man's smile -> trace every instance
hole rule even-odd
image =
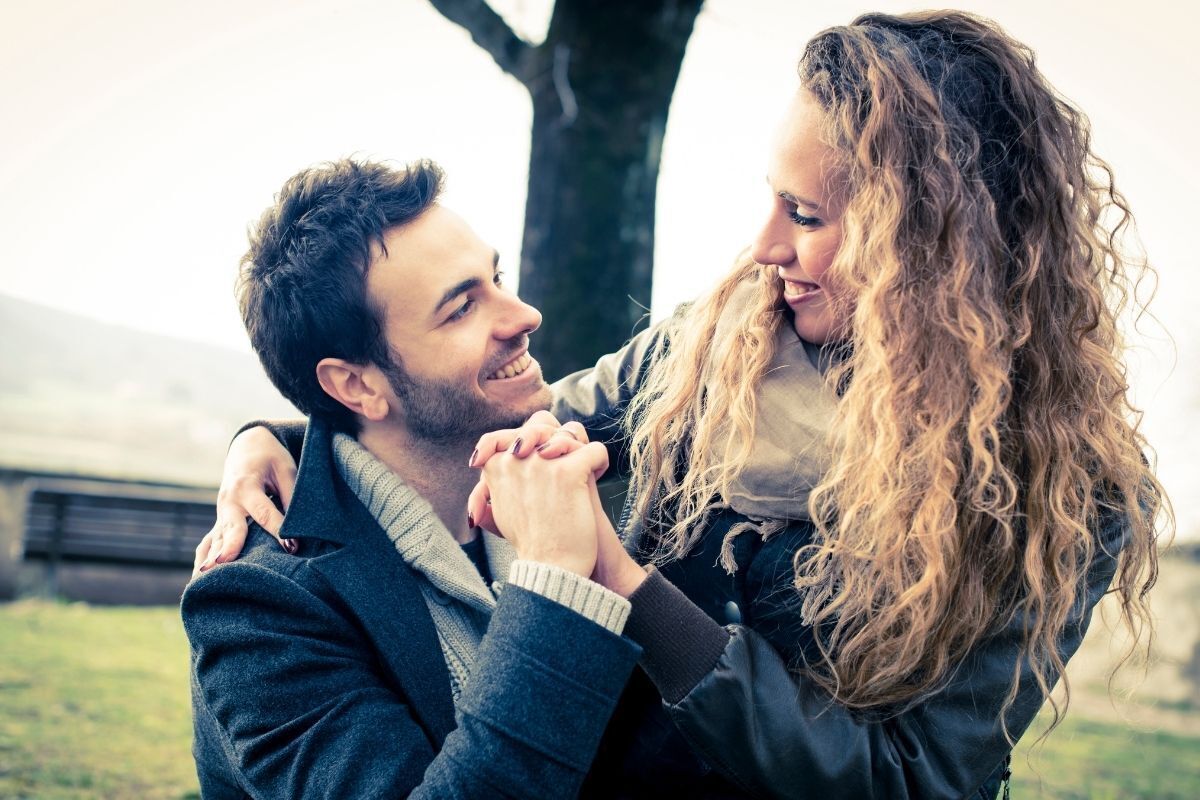
[[[510,379],[522,374],[532,365],[537,363],[526,351],[516,357],[502,366],[498,370],[487,376],[487,380],[492,381]]]

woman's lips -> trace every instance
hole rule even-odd
[[[819,296],[822,291],[821,287],[815,283],[783,279],[783,299],[790,305],[796,305],[809,302]]]

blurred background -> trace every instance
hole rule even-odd
[[[208,529],[224,451],[236,427],[248,419],[296,414],[270,386],[249,349],[232,295],[246,230],[287,177],[305,165],[349,155],[389,159],[433,158],[449,173],[446,201],[499,250],[510,281],[519,283],[534,109],[529,91],[427,0],[121,0],[117,2],[47,1],[0,4],[0,221],[0,597],[0,708],[0,797],[183,797],[196,790],[188,746],[186,651],[175,608],[196,541]],[[1200,797],[1200,569],[1199,432],[1192,421],[1200,405],[1200,260],[1193,245],[1200,169],[1195,153],[1200,65],[1192,54],[1196,12],[1162,0],[1139,3],[994,1],[956,4],[994,19],[1037,52],[1042,71],[1092,119],[1095,150],[1108,160],[1137,217],[1140,246],[1159,275],[1150,317],[1129,321],[1133,391],[1178,517],[1178,539],[1153,596],[1161,631],[1152,661],[1129,672],[1150,671],[1134,700],[1110,702],[1106,676],[1119,647],[1099,624],[1071,671],[1077,691],[1068,724],[1015,770],[1025,797]],[[633,283],[626,295],[597,292],[599,313],[610,306],[619,331],[630,304],[659,318],[711,286],[753,236],[770,198],[763,179],[771,130],[796,84],[795,62],[810,35],[868,10],[914,11],[912,3],[767,0],[707,0],[696,17],[655,153],[662,153],[649,236],[635,236],[653,255],[653,285]],[[491,0],[490,5],[517,35],[536,45],[547,36],[554,0]]]

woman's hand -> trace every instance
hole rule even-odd
[[[549,411],[537,411],[519,428],[498,430],[483,435],[478,441],[469,461],[469,466],[482,469],[497,454],[508,453],[523,459],[536,452],[546,458],[554,458],[575,450],[588,443],[588,436],[582,425],[573,421],[562,425]],[[492,517],[489,493],[482,473],[480,481],[468,499],[468,522],[475,525],[503,536]],[[607,460],[604,469],[593,476],[598,480],[607,468]]]
[[[255,426],[240,433],[233,441],[227,454],[220,488],[218,493],[216,523],[196,548],[193,575],[206,571],[214,565],[235,559],[243,548],[248,531],[247,518],[251,518],[277,538],[286,551],[295,553],[296,545],[290,540],[278,539],[284,516],[270,496],[278,498],[284,512],[290,503],[296,479],[296,464],[287,450],[266,427]]]
[[[589,440],[585,428],[579,423],[573,420],[562,425],[549,411],[538,411],[529,418],[522,427],[515,429],[504,429],[485,434],[479,440],[469,462],[469,466],[482,467],[494,455],[507,451],[521,458],[537,452],[547,458],[553,458],[574,450],[573,445],[587,444]],[[603,473],[595,475],[598,480]]]
[[[604,526],[598,526],[597,560],[590,579],[627,599],[647,579],[647,572],[630,556],[601,508],[600,512],[604,518]]]
[[[470,519],[510,540],[518,558],[551,564],[588,578],[596,566],[599,533],[603,526],[612,529],[603,513],[594,479],[608,468],[608,453],[602,445],[582,442],[545,421],[547,414],[540,420],[537,415],[516,431],[503,431],[486,435],[472,460],[483,469],[480,481],[468,501]],[[541,446],[543,454],[553,449],[544,446],[557,439],[567,439],[554,447],[572,452],[552,458],[529,458]],[[580,427],[579,435],[586,439]]]
[[[482,437],[472,457],[473,464],[481,467],[499,452],[506,452],[519,458],[526,458],[536,453],[541,458],[552,459],[576,452],[588,444],[586,432],[577,422],[561,426],[549,412],[538,412],[520,429],[496,431]],[[593,493],[593,516],[597,533],[597,558],[591,579],[627,598],[646,579],[646,573],[626,551],[610,522],[597,493]],[[473,520],[492,531],[499,532],[492,517],[487,480],[483,476],[472,495],[468,510]],[[600,471],[594,474],[597,479],[604,473]]]

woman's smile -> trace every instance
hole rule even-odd
[[[783,298],[786,303],[793,306],[809,302],[820,296],[822,289],[818,284],[809,282],[795,281],[783,279]]]

